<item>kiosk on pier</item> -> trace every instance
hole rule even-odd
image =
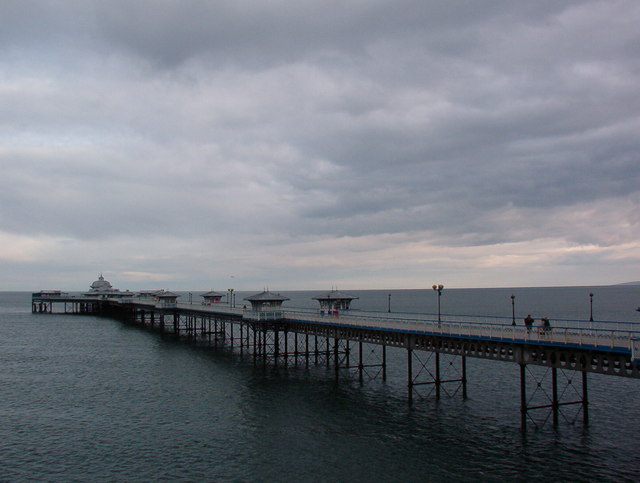
[[[177,307],[177,298],[181,296],[172,292],[163,290],[163,291],[156,294],[154,299],[158,301],[158,306],[163,308],[172,307]]]
[[[326,313],[332,315],[338,315],[341,310],[349,310],[352,300],[357,299],[357,297],[335,290],[330,291],[312,298],[320,302],[320,313],[324,315]]]
[[[256,321],[267,321],[280,320],[282,317],[282,303],[287,300],[291,300],[287,297],[283,296],[279,294],[275,294],[267,290],[260,293],[244,298],[244,300],[251,302],[251,310],[247,313],[245,311],[245,318]]]
[[[225,294],[220,293],[212,290],[208,292],[201,295],[202,298],[203,296],[204,302],[203,300],[203,305],[211,305],[216,303],[220,303],[222,298]]]

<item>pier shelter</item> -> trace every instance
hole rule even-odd
[[[68,292],[64,292],[59,290],[42,290],[39,292],[34,293],[33,292],[32,297],[46,298],[60,298],[65,297],[69,295]]]
[[[225,294],[220,293],[212,290],[208,292],[201,295],[202,298],[203,296],[204,302],[203,300],[203,305],[211,305],[216,303],[220,303],[222,298]]]
[[[260,293],[244,298],[244,300],[249,301],[251,305],[251,310],[247,315],[250,320],[264,321],[273,320],[280,320],[282,317],[282,303],[287,300],[291,300],[287,297],[283,296],[279,294],[275,294],[267,290]]]
[[[320,307],[320,313],[325,314],[338,315],[340,310],[349,310],[352,300],[359,298],[336,290],[332,290],[312,298],[319,301]]]
[[[177,298],[181,296],[169,291],[163,291],[156,294],[155,298],[158,302],[158,307],[164,308],[171,307],[177,307]]]
[[[150,299],[155,300],[157,295],[162,293],[165,291],[161,289],[157,289],[155,290],[142,290],[138,292],[135,296],[137,299]]]

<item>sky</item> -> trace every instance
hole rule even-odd
[[[640,3],[636,0],[571,1],[289,0],[135,0],[1,0],[0,9],[0,290],[87,289],[101,272],[117,289],[220,290],[277,290],[430,288],[436,282],[451,288],[604,285],[640,280]]]

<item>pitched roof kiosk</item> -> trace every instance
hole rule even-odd
[[[251,320],[263,321],[278,320],[282,318],[282,303],[287,300],[291,300],[287,297],[283,296],[279,294],[275,294],[267,290],[260,293],[244,298],[244,300],[251,302],[251,312],[245,314],[245,317]]]

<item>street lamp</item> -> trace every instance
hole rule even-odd
[[[438,320],[438,325],[440,328],[441,322],[440,299],[444,285],[442,284],[437,284],[439,285],[434,284],[433,286],[432,284],[432,289],[437,292],[437,300]]]
[[[512,326],[514,326],[516,325],[515,318],[515,295],[513,294],[509,297],[511,298],[512,308]]]
[[[390,314],[391,300],[391,295],[389,292],[388,297],[388,311]]]
[[[590,322],[593,322],[593,298],[594,294],[593,293],[589,293],[590,301]]]

